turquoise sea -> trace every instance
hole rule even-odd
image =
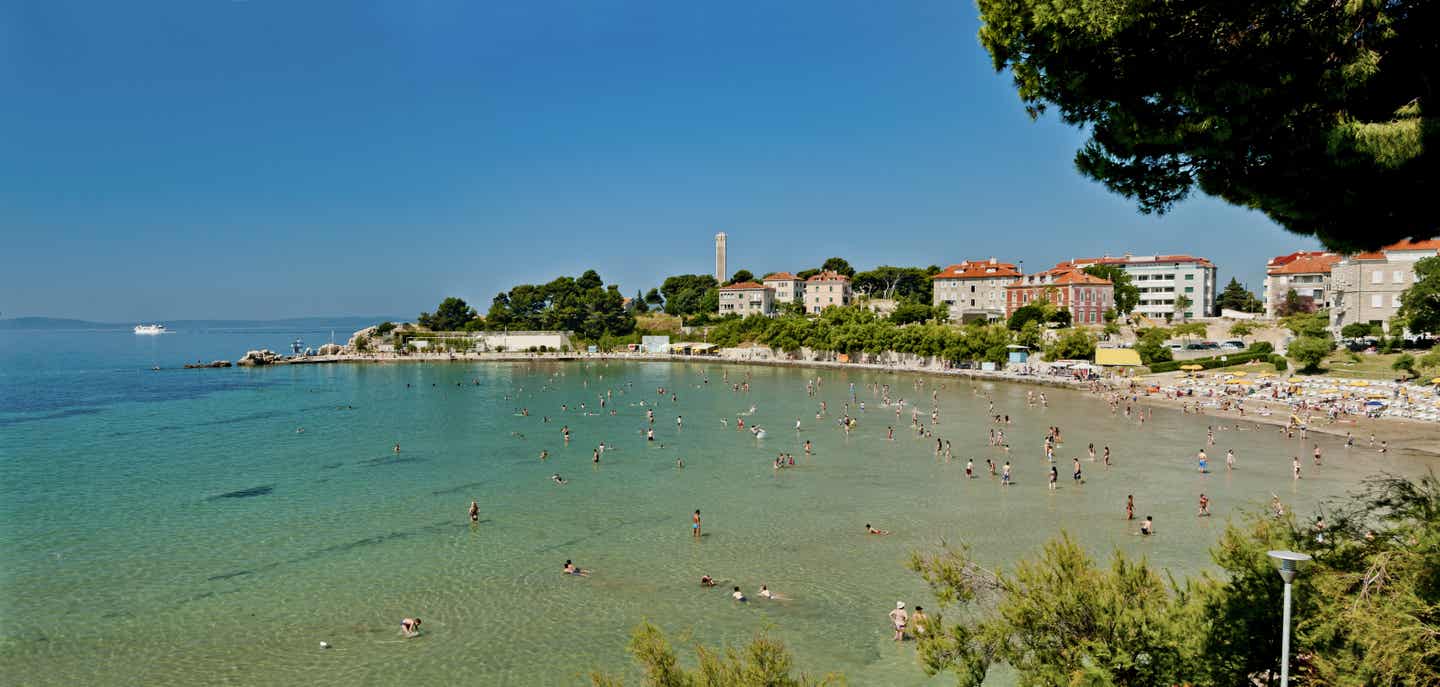
[[[1205,444],[1207,420],[1157,408],[1143,428],[1080,393],[1046,388],[1049,408],[1026,408],[1027,387],[895,374],[649,362],[333,365],[211,370],[174,369],[193,359],[236,358],[250,347],[280,349],[298,335],[320,344],[329,331],[195,329],[151,338],[124,332],[0,332],[0,683],[32,685],[375,684],[581,685],[596,667],[637,680],[624,649],[630,630],[644,618],[655,621],[677,640],[739,644],[764,627],[787,642],[808,672],[841,671],[856,685],[953,684],[949,678],[926,679],[915,663],[913,645],[892,643],[886,616],[897,600],[928,606],[922,583],[904,568],[910,553],[947,541],[968,543],[982,560],[1001,568],[1066,529],[1097,554],[1118,547],[1182,575],[1208,568],[1207,548],[1236,510],[1262,506],[1274,492],[1302,514],[1378,471],[1418,474],[1423,458],[1398,452],[1383,456],[1322,438],[1326,465],[1312,468],[1308,446],[1270,430],[1218,431],[1208,476],[1197,473],[1193,455]],[[935,434],[952,442],[955,457],[948,462],[909,429],[910,412],[883,408],[874,383],[928,411],[936,390],[942,415]],[[988,396],[1006,414],[1017,484],[1007,489],[983,472],[984,460],[1008,457],[987,445]],[[1060,489],[1048,492],[1042,439],[1052,424],[1063,430]],[[1086,462],[1083,486],[1069,479],[1070,459],[1091,443],[1112,448],[1114,467]],[[1141,539],[1123,515],[1125,496],[1134,493],[1140,516],[1154,515],[1158,535]],[[837,426],[853,382],[858,426],[849,436]],[[423,636],[407,641],[397,634],[402,617],[421,616]],[[560,574],[566,558],[594,572],[584,579]],[[762,440],[733,426],[754,405],[745,422],[768,429]],[[796,454],[798,466],[776,471],[771,462],[780,451]],[[782,603],[754,599],[761,583],[791,599]],[[1215,518],[1196,518],[1199,493],[1210,495]],[[1290,479],[1290,456],[1305,456],[1303,481]],[[705,537],[691,538],[690,516],[701,509]],[[754,600],[736,605],[725,590],[737,584]],[[1239,470],[1224,471],[1225,449],[1239,453]],[[866,522],[894,532],[885,538],[863,534]],[[648,408],[655,409],[655,442],[646,441]],[[465,517],[471,499],[480,502],[480,524]],[[964,478],[965,459],[974,457],[979,479]],[[696,583],[706,573],[722,583],[709,591]],[[590,459],[601,441],[608,447],[598,467]],[[817,378],[820,392],[807,396],[805,380]]]

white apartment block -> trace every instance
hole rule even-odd
[[[1379,324],[1388,327],[1389,321],[1399,311],[1401,294],[1415,282],[1414,263],[1422,258],[1433,257],[1440,253],[1440,239],[1416,242],[1406,241],[1386,247],[1378,251],[1345,256],[1334,265],[1331,271],[1329,300],[1330,306],[1330,327],[1337,336],[1344,325],[1356,322]]]
[[[1317,310],[1331,307],[1329,300],[1332,267],[1342,258],[1338,254],[1322,251],[1300,251],[1276,257],[1267,262],[1263,297],[1266,316],[1272,318],[1278,315],[1277,307],[1285,300],[1289,291],[1294,290],[1298,296],[1309,298]]]
[[[947,306],[950,320],[956,322],[989,321],[1005,318],[1006,308],[1005,286],[1015,283],[1022,274],[1014,264],[998,262],[993,256],[987,260],[965,261],[948,267],[931,277],[933,287],[932,306]]]
[[[774,290],[764,285],[754,282],[744,282],[721,287],[718,291],[718,314],[722,316],[733,314],[743,316],[756,314],[769,316],[775,313]]]
[[[805,286],[805,281],[788,272],[776,272],[763,277],[762,283],[774,290],[774,299],[777,304],[785,304],[794,303],[803,298]]]
[[[1102,264],[1120,267],[1131,276],[1131,281],[1139,290],[1139,302],[1133,312],[1153,319],[1164,320],[1169,318],[1184,319],[1210,316],[1214,311],[1216,292],[1216,268],[1208,259],[1184,255],[1165,255],[1137,256],[1126,254],[1119,257],[1072,259],[1068,264],[1081,268],[1094,264]],[[1191,305],[1182,311],[1177,310],[1176,303],[1181,294],[1188,298]]]
[[[810,277],[805,283],[803,297],[806,314],[818,314],[827,307],[849,305],[852,299],[851,280],[844,275],[831,271],[824,271]]]

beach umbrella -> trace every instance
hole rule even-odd
[[[1364,387],[1369,385],[1369,382],[1362,380],[1354,380],[1348,383],[1353,387]]]
[[[1189,364],[1187,365],[1182,365],[1179,369],[1187,371],[1197,371],[1205,369],[1202,365],[1194,364]]]
[[[1430,383],[1440,385],[1440,377],[1430,379]]]
[[[1271,378],[1278,377],[1277,373],[1269,372],[1262,372],[1257,375],[1258,377],[1265,378]]]
[[[1246,377],[1248,374],[1248,372],[1242,371],[1238,372],[1233,373],[1233,376],[1238,377]]]
[[[1366,406],[1383,406],[1386,404],[1382,401],[1376,400],[1372,400],[1365,403]]]

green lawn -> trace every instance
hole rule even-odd
[[[1398,379],[1403,374],[1392,369],[1391,365],[1402,354],[1357,354],[1360,362],[1353,362],[1345,350],[1341,349],[1332,354],[1322,365],[1325,369],[1324,376],[1385,380]]]

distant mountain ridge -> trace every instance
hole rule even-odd
[[[238,329],[282,326],[292,328],[329,328],[345,329],[351,327],[355,330],[384,321],[407,321],[402,317],[368,316],[339,316],[335,317],[309,317],[263,320],[248,319],[222,320],[158,320],[170,330],[201,329]],[[103,331],[130,330],[136,323],[111,323],[62,318],[34,317],[0,319],[0,330],[86,330]],[[147,320],[147,324],[157,321]]]

